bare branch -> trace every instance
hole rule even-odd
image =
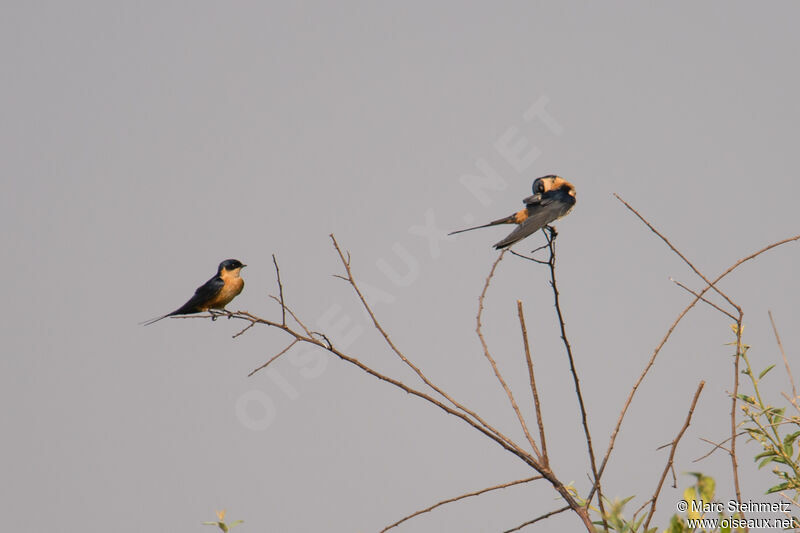
[[[608,447],[600,467],[599,475],[602,476],[611,454],[618,434],[628,409],[639,387],[654,364],[657,357],[663,347],[669,339],[676,327],[685,316],[711,287],[711,284],[702,289],[691,303],[679,313],[660,342],[656,347],[650,359],[634,384],[623,406],[614,429],[610,438]],[[772,249],[782,245],[800,240],[800,234],[778,241],[740,259],[713,280],[713,284],[717,283],[747,261],[751,260]]]
[[[701,296],[697,293],[673,278],[669,278],[671,281],[691,294],[699,298],[700,300],[709,305],[718,311],[724,314],[736,322],[737,318],[727,311],[718,306],[714,303]]]
[[[735,493],[738,501],[742,501],[739,479],[738,466],[738,462],[736,454],[737,421],[736,421],[739,384],[739,369],[741,358],[743,354],[742,336],[743,326],[743,312],[741,308],[738,308],[739,316],[737,320],[736,337],[736,352],[734,362],[734,368],[733,377],[734,381],[733,392],[731,400],[730,425],[731,444],[729,453],[733,473]]]
[[[797,393],[796,386],[786,354],[783,346],[772,314],[770,309],[768,314],[776,340],[783,359],[784,364],[792,387],[792,398],[791,402],[797,409]]]
[[[461,500],[466,498],[484,494],[484,493],[517,485],[530,482],[535,480],[542,479],[542,476],[534,476],[486,488],[476,491],[464,494],[456,497],[443,500],[433,505],[415,512],[386,527],[379,532],[384,533],[389,530],[412,518],[431,511],[443,505]]]
[[[650,522],[655,512],[656,508],[657,500],[664,482],[668,473],[672,467],[675,453],[679,442],[690,425],[691,419],[698,400],[704,386],[706,382],[702,381],[699,384],[692,401],[685,421],[680,431],[672,442],[668,460],[651,500],[651,506],[647,518],[644,523],[643,530],[647,531]]]
[[[524,346],[525,353],[529,374],[530,385],[533,397],[539,431],[542,454],[542,459],[545,465],[549,465],[549,459],[547,451],[546,441],[540,402],[536,385],[529,342],[529,339],[525,322],[522,302],[518,299],[517,303],[518,311],[518,315],[520,323]]]
[[[231,314],[231,318],[254,322],[279,329],[289,334],[298,342],[302,342],[323,348],[340,359],[357,367],[368,374],[392,385],[408,393],[424,400],[443,410],[449,414],[462,420],[488,437],[538,471],[542,467],[532,456],[523,450],[510,444],[506,439],[498,436],[468,415],[447,405],[427,394],[415,389],[396,379],[390,377],[375,370],[353,357],[346,355],[330,343],[329,339],[319,340],[310,335],[304,335],[288,326],[280,323],[258,317],[247,311],[238,311]],[[541,473],[564,497],[563,486],[548,469],[544,469]],[[198,318],[213,318],[213,315],[194,316]],[[576,502],[572,499],[573,508],[579,508]],[[565,495],[565,501],[570,501]]]
[[[707,443],[712,445],[713,447],[709,452],[698,458],[693,460],[692,462],[698,462],[713,454],[716,450],[721,449],[727,452],[727,453],[731,453],[729,448],[724,447],[722,443],[728,442],[731,438],[730,436],[719,443],[717,443],[710,440],[700,437],[700,440]],[[736,435],[739,436],[745,434],[745,432],[741,432]]]
[[[334,235],[330,234],[335,249],[346,271],[346,277],[341,276],[351,285],[371,319],[375,328],[380,332],[388,346],[405,364],[411,368],[424,383],[443,397],[453,405],[474,419],[487,430],[519,452],[525,454],[523,450],[509,438],[490,425],[476,413],[457,401],[427,378],[424,373],[399,350],[377,319],[372,309],[360,289],[353,276],[351,268],[351,258],[349,252],[343,253]]]
[[[284,303],[278,298],[273,295],[269,295],[269,297],[280,304],[283,311],[288,313],[297,324],[303,329],[307,336],[311,336],[311,332],[307,326],[303,323],[291,309],[289,306]],[[285,320],[285,313],[283,316],[282,326],[286,327]]]
[[[594,483],[586,504],[588,507],[596,490],[598,497],[598,505],[604,518],[605,514],[600,478],[601,474],[598,470],[590,432],[587,419],[587,414],[578,375],[569,341],[566,332],[565,323],[560,304],[560,295],[557,284],[555,271],[556,261],[556,253],[555,244],[557,233],[554,227],[548,226],[550,233],[548,240],[550,255],[548,264],[551,278],[550,283],[553,290],[554,302],[559,323],[561,336],[568,358],[581,414],[581,418],[587,445]],[[603,528],[608,529],[603,518]]]
[[[514,528],[504,531],[504,533],[512,533],[520,530],[527,526],[535,523],[570,509],[569,505],[555,510],[540,516],[532,520],[525,522]]]
[[[503,250],[493,264],[489,274],[486,279],[483,289],[479,298],[478,312],[476,319],[476,332],[483,348],[484,355],[490,363],[495,375],[503,388],[517,417],[526,437],[532,448],[535,455],[544,463],[542,455],[536,443],[530,434],[529,430],[525,421],[514,398],[513,394],[499,370],[497,365],[489,350],[488,345],[482,333],[482,316],[486,294],[497,267],[504,256],[506,250]]]
[[[248,378],[252,376],[256,373],[269,365],[291,349],[299,341],[296,337],[289,345],[271,358],[266,362],[257,368],[251,371],[248,375]],[[258,322],[252,322],[248,328],[256,324]]]
[[[286,308],[283,293],[283,288],[280,276],[280,272],[278,264],[274,253],[272,257],[276,272],[277,281],[279,289],[280,300],[279,302],[281,306],[282,316],[282,324],[285,325],[286,323]]]
[[[251,322],[251,323],[237,333],[232,336],[234,339],[242,335],[251,328],[256,325],[256,322]]]
[[[642,221],[649,229],[665,242],[669,248],[685,262],[706,284],[710,286],[731,305],[738,311],[740,311],[740,307],[735,303],[725,294],[715,287],[715,283],[708,280],[675,246],[651,224],[635,209],[618,195],[614,192],[614,196]]]

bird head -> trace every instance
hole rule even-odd
[[[555,175],[548,175],[535,179],[532,186],[532,190],[534,194],[539,196],[557,191],[568,194],[574,198],[576,197],[576,191],[573,185],[562,177]]]
[[[226,259],[219,264],[218,271],[220,273],[224,271],[228,271],[229,272],[233,271],[237,271],[247,266],[236,259]]]

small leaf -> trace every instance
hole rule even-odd
[[[738,397],[741,400],[751,405],[755,405],[755,401],[753,397],[743,394],[739,394]]]
[[[757,461],[765,457],[771,457],[777,454],[775,452],[774,450],[767,450],[758,454],[754,457],[754,461]]]
[[[788,443],[793,443],[800,435],[800,431],[798,431],[792,433],[785,436],[783,440],[785,446]]]
[[[767,373],[775,367],[775,364],[772,364],[765,369],[759,374],[758,379],[762,379]]]
[[[787,482],[786,482],[769,488],[766,492],[766,494],[769,494],[781,491],[786,489],[791,485]]]
[[[757,468],[760,469],[764,466],[768,464],[774,460],[772,459],[774,458],[770,457],[763,460],[759,463]]]

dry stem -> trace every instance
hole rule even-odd
[[[698,400],[704,386],[706,382],[702,381],[699,384],[692,401],[685,421],[681,429],[671,444],[671,448],[668,460],[651,500],[651,506],[647,517],[644,523],[643,530],[647,531],[651,520],[655,512],[658,497],[668,472],[672,469],[674,457],[678,444],[690,424],[691,419]]]
[[[517,303],[518,311],[518,315],[520,323],[524,346],[525,353],[529,374],[530,385],[533,397],[540,437],[542,452],[542,459],[545,465],[549,467],[549,457],[547,451],[546,441],[540,402],[536,385],[530,348],[528,335],[524,317],[523,306],[522,302],[518,300]]]
[[[431,511],[436,508],[446,504],[458,501],[466,498],[484,494],[484,493],[509,487],[516,485],[530,482],[535,480],[542,479],[542,476],[535,476],[489,487],[476,491],[464,494],[456,497],[443,500],[435,504],[406,516],[381,530],[380,533],[384,533],[389,530],[412,518]]]
[[[482,332],[482,324],[481,320],[484,307],[485,297],[497,267],[505,254],[505,250],[499,254],[493,265],[486,279],[483,289],[479,298],[479,302],[478,311],[476,319],[476,332],[483,348],[484,355],[490,363],[495,375],[503,388],[517,417],[527,439],[531,446],[534,453],[539,461],[546,464],[538,447],[531,435],[527,425],[514,398],[513,394],[498,368],[496,362],[490,352],[486,341]]]

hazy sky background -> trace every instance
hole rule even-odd
[[[770,242],[799,233],[797,166],[800,80],[797,3],[721,3],[414,2],[386,3],[149,2],[132,4],[79,2],[4,2],[0,19],[0,147],[3,297],[0,399],[0,511],[15,531],[200,531],[221,507],[248,532],[371,532],[438,500],[533,474],[526,466],[461,422],[322,353],[305,351],[276,363],[272,372],[246,375],[289,342],[280,332],[257,327],[234,341],[240,322],[170,319],[146,328],[137,322],[175,309],[230,256],[245,261],[246,290],[230,307],[278,318],[271,253],[279,259],[288,303],[314,327],[326,330],[364,362],[416,384],[371,328],[348,286],[330,275],[342,272],[327,235],[332,232],[352,254],[353,272],[377,294],[376,311],[400,348],[436,382],[521,442],[523,437],[474,335],[477,298],[506,227],[429,241],[412,228],[429,225],[444,232],[507,215],[520,207],[535,177],[556,172],[576,184],[579,203],[560,224],[558,275],[565,317],[584,388],[595,444],[600,455],[630,387],[671,322],[690,299],[669,277],[700,288],[699,280],[611,195],[615,191],[634,204],[710,277]],[[731,498],[729,459],[721,454],[693,464],[709,447],[698,438],[721,440],[728,434],[732,374],[729,321],[706,306],[692,311],[663,352],[628,416],[604,480],[608,497],[638,496],[631,511],[652,494],[668,452],[655,450],[675,437],[699,380],[708,383],[676,457],[677,473],[700,470],[718,478],[720,500]],[[555,472],[586,491],[588,468],[578,412],[544,268],[509,256],[501,264],[486,302],[486,337],[533,425],[515,303],[524,301]],[[745,266],[721,285],[745,308],[746,339],[758,369],[781,360],[766,315],[772,309],[793,363],[800,345],[797,268],[800,250],[794,243]],[[397,531],[499,532],[563,505],[543,482],[491,494],[419,517]],[[755,446],[739,444],[745,497],[759,501],[774,480],[768,471],[754,472]],[[501,185],[478,199],[461,181],[490,167]],[[662,528],[690,477],[680,474],[678,491],[666,486],[658,506]],[[574,516],[565,515],[532,531],[577,531],[582,527]],[[777,368],[766,382],[776,400],[790,386]],[[525,141],[527,158],[513,165],[501,147]],[[539,234],[516,247],[524,252],[542,243]]]

